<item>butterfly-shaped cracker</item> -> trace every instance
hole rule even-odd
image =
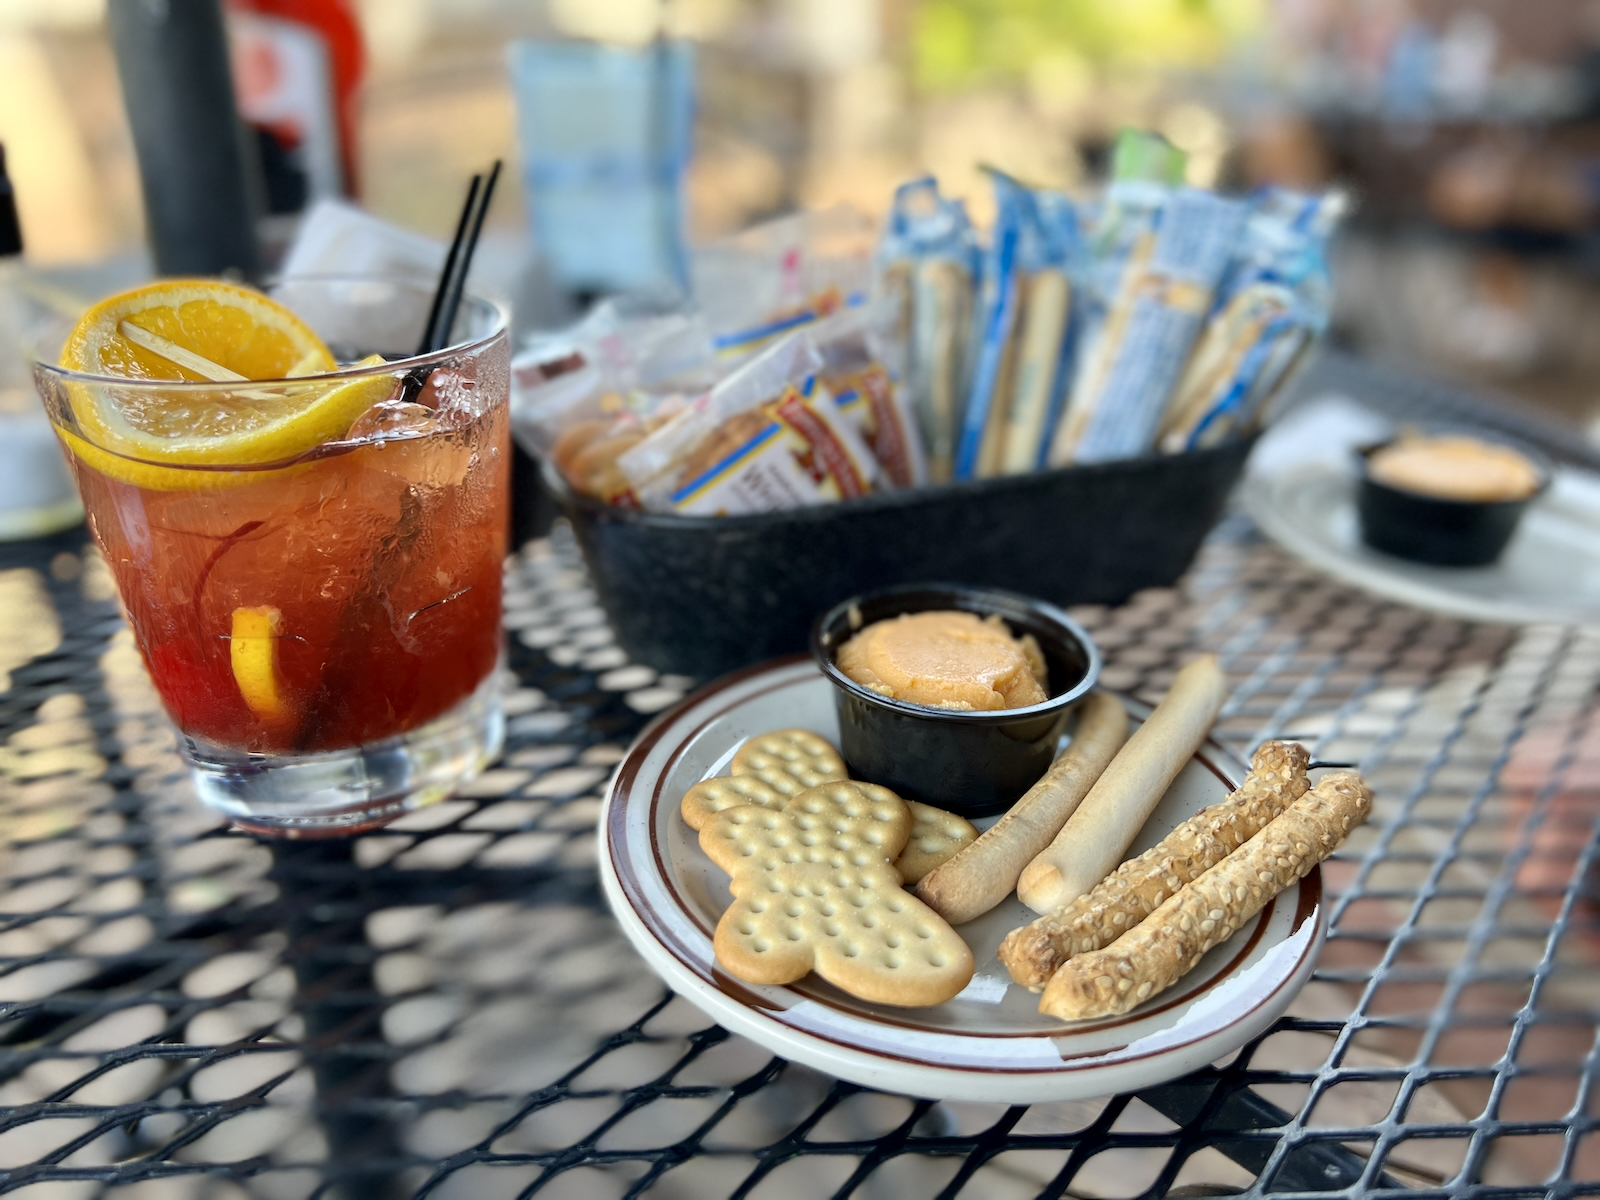
[[[700,844],[710,858],[729,873],[733,902],[720,918],[713,941],[717,959],[736,977],[763,985],[795,982],[811,971],[853,995],[873,1002],[901,1006],[931,1006],[955,996],[970,980],[975,966],[969,948],[941,917],[904,890],[894,864],[912,833],[913,821],[906,804],[887,789],[848,781],[833,781],[798,793],[778,809],[743,803],[714,814],[700,831]]]

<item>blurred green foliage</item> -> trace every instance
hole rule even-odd
[[[911,48],[913,78],[921,91],[938,92],[1022,79],[1041,66],[1071,60],[1094,66],[1205,66],[1219,61],[1231,44],[1261,30],[1268,0],[920,0],[913,10]]]

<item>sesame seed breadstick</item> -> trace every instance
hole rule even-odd
[[[1127,738],[1129,719],[1121,700],[1098,690],[1084,699],[1071,745],[998,822],[949,860],[921,879],[915,894],[951,924],[962,924],[990,910],[1011,894],[1024,868],[1057,834]]]
[[[1022,872],[1016,889],[1020,901],[1042,915],[1055,911],[1087,893],[1118,866],[1136,835],[1174,779],[1204,741],[1228,694],[1227,680],[1215,656],[1207,655],[1188,664],[1178,672],[1167,694],[1125,744],[1054,839]]]
[[[1308,790],[1308,753],[1298,743],[1265,742],[1254,755],[1252,769],[1237,791],[1178,826],[1157,845],[1124,863],[1087,893],[1060,910],[1010,932],[999,947],[999,956],[1016,982],[1036,992],[1044,988],[1060,965],[1073,956],[1102,948],[1145,919],[1174,892],[1231,854]]]
[[[1122,1014],[1170,986],[1196,966],[1207,951],[1227,939],[1279,893],[1322,861],[1371,810],[1371,792],[1358,775],[1343,772],[1326,777],[1226,859],[1183,887],[1140,924],[1106,948],[1073,957],[1055,972],[1040,1001],[1039,1012],[1070,1021]]]

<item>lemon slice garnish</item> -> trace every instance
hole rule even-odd
[[[230,648],[232,670],[243,699],[254,714],[265,721],[280,721],[289,713],[281,691],[277,665],[277,643],[281,635],[282,617],[278,607],[264,606],[234,608],[233,612]]]

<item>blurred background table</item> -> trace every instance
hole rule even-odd
[[[631,738],[693,682],[629,664],[614,643],[564,526],[507,561],[509,743],[503,760],[459,796],[353,841],[277,845],[234,834],[196,804],[100,560],[82,533],[0,548],[0,1187],[36,1200],[61,1198],[514,1197],[1089,1196],[1372,1193],[1385,1187],[1454,1195],[1578,1195],[1600,1190],[1597,822],[1600,818],[1600,629],[1471,625],[1382,602],[1333,584],[1261,539],[1241,515],[1219,527],[1180,586],[1077,612],[1107,653],[1106,684],[1155,699],[1187,655],[1216,650],[1236,687],[1217,732],[1242,752],[1268,736],[1305,739],[1323,760],[1358,762],[1378,793],[1375,814],[1326,867],[1333,927],[1314,979],[1269,1033],[1213,1069],[1137,1095],[1030,1108],[918,1101],[866,1091],[779,1060],[674,999],[633,953],[605,910],[596,878],[594,825],[606,780]],[[1331,357],[1312,383],[1355,388],[1402,413],[1460,409],[1460,395]]]
[[[685,237],[694,245],[787,210],[849,202],[881,218],[894,185],[928,169],[983,222],[994,208],[980,160],[1049,187],[1078,188],[1102,169],[1113,137],[1125,125],[1159,129],[1190,154],[1190,183],[1229,188],[1350,186],[1361,200],[1335,250],[1334,337],[1369,353],[1512,390],[1583,429],[1599,418],[1600,339],[1591,336],[1600,308],[1600,10],[1584,0],[1149,0],[1133,5],[1104,0],[440,0],[321,0],[287,8],[339,10],[356,20],[367,59],[353,131],[351,191],[377,216],[448,240],[469,175],[497,156],[518,164],[518,115],[507,45],[576,39],[635,49],[662,35],[693,43],[697,76],[693,157],[685,181]],[[143,257],[146,210],[106,25],[107,0],[10,0],[0,7],[0,134],[9,154],[32,261],[74,286],[85,263]],[[507,172],[480,270],[484,277],[548,271],[528,230],[522,169]],[[559,324],[562,302],[521,279],[518,322]],[[230,19],[285,6],[265,0],[226,0]]]

